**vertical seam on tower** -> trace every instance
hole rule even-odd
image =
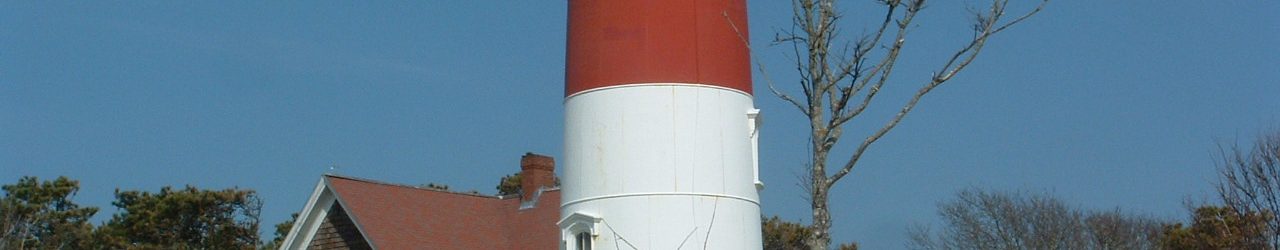
[[[680,167],[677,160],[679,151],[675,142],[678,140],[678,132],[673,128],[671,133],[672,143],[670,144],[671,164],[671,172],[675,180],[673,183],[673,192],[679,192],[680,182]],[[671,119],[671,126],[674,128],[678,126],[678,116],[676,110],[678,109],[676,100],[677,100],[677,86],[670,86]],[[690,188],[692,189],[692,184]]]

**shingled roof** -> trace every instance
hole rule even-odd
[[[431,248],[454,249],[556,249],[559,245],[559,230],[556,223],[559,218],[560,193],[558,188],[542,187],[525,199],[515,196],[502,197],[453,192],[438,189],[386,183],[377,181],[329,174],[324,176],[281,249],[322,249],[331,248],[414,249]],[[554,183],[535,183],[535,185],[553,186]]]

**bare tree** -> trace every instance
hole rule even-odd
[[[810,227],[813,233],[806,243],[812,249],[826,249],[830,244],[831,215],[828,205],[829,190],[852,171],[868,148],[899,124],[926,94],[950,80],[972,63],[991,37],[1039,12],[1048,1],[1043,0],[1027,13],[1007,19],[1008,0],[994,0],[983,10],[973,10],[972,36],[966,44],[949,57],[900,109],[895,115],[864,138],[843,162],[829,162],[830,151],[844,135],[846,124],[863,113],[890,79],[916,15],[926,6],[926,0],[876,0],[884,9],[883,20],[869,33],[850,43],[839,41],[837,23],[842,17],[835,0],[793,0],[793,24],[790,31],[779,36],[776,42],[791,44],[794,48],[803,96],[797,96],[778,90],[771,81],[769,86],[772,93],[793,105],[809,118],[812,159],[808,166],[805,183],[811,203],[813,223]],[[830,170],[828,163],[836,164]]]
[[[1265,231],[1263,235],[1268,239],[1260,239],[1260,242],[1269,242],[1272,249],[1280,249],[1280,219],[1275,215],[1280,209],[1280,130],[1259,136],[1252,148],[1242,148],[1234,145],[1227,149],[1220,147],[1220,160],[1218,168],[1221,177],[1217,190],[1226,207],[1235,210],[1233,214],[1242,215],[1257,214],[1265,220]]]
[[[1082,249],[1082,239],[1077,232],[1084,231],[1081,212],[1068,207],[1059,200],[1044,196],[1033,196],[1029,197],[1013,194],[990,192],[978,190],[966,190],[957,194],[956,200],[940,205],[939,213],[948,225],[935,241],[929,241],[932,237],[923,229],[911,232],[913,247],[927,249]]]
[[[1162,229],[1167,223],[1146,217],[1124,214],[1119,209],[1109,211],[1099,212],[1092,212],[1083,220],[1091,249],[1113,249],[1117,250],[1126,249],[1158,249],[1163,235]]]
[[[945,224],[943,230],[934,235],[926,226],[918,226],[909,230],[910,241],[907,246],[914,249],[1157,249],[1162,228],[1165,224],[1147,217],[1126,214],[1116,210],[1097,212],[1087,212],[1070,206],[1058,199],[1046,194],[1030,195],[1015,193],[992,192],[972,189],[960,192],[954,200],[939,205],[939,212]]]

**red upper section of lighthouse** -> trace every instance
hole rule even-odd
[[[745,0],[569,0],[565,96],[593,88],[640,83],[693,83],[720,86],[751,93],[750,58],[746,44],[747,24]]]

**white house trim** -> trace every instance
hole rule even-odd
[[[330,188],[329,177],[324,175],[316,187],[303,210],[299,215],[279,249],[284,250],[305,250],[313,239],[317,231],[324,221],[328,214],[331,207],[336,203],[344,209],[350,209],[334,191]],[[376,245],[368,236],[356,217],[352,212],[348,211],[347,214],[352,223],[372,249],[377,249]]]
[[[603,219],[598,216],[579,212],[575,212],[561,220],[556,224],[561,228],[561,235],[562,239],[561,250],[578,250],[575,246],[571,246],[576,239],[577,234],[584,232],[589,233],[593,238],[600,233],[598,229],[600,223]],[[593,245],[596,240],[592,240]]]

